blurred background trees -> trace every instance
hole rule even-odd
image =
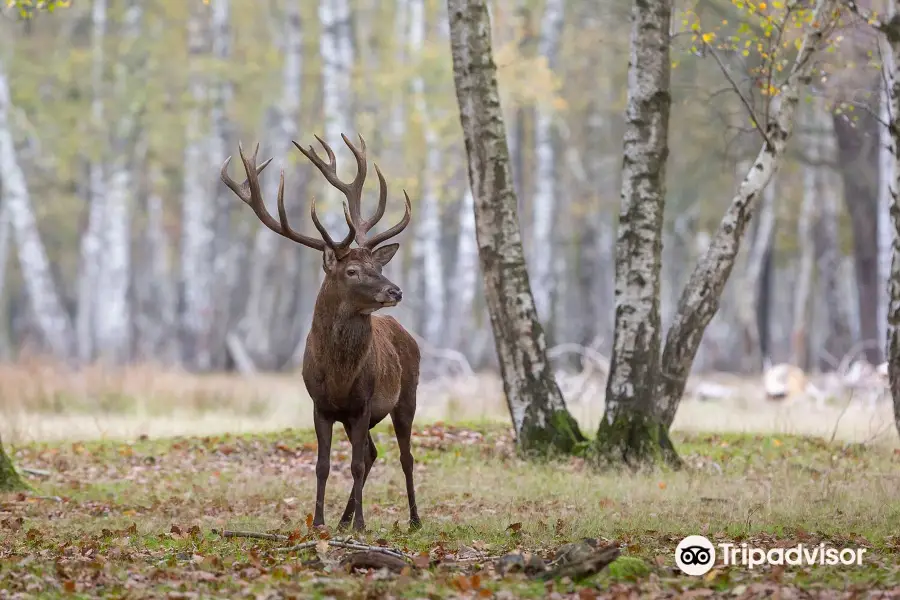
[[[471,198],[453,83],[446,4],[437,0],[210,1],[204,2],[93,0],[24,20],[12,5],[0,20],[0,78],[8,89],[8,101],[0,94],[0,351],[7,359],[43,352],[74,363],[153,362],[200,371],[293,369],[298,363],[321,271],[317,259],[266,233],[218,181],[218,168],[238,144],[262,143],[261,154],[286,168],[288,206],[294,223],[307,223],[309,197],[317,194],[334,227],[342,227],[340,209],[289,140],[308,145],[317,133],[338,148],[339,132],[364,134],[395,195],[405,186],[413,200],[413,223],[390,275],[407,293],[394,314],[422,338],[425,378],[457,370],[498,368],[477,263]],[[770,186],[693,366],[696,370],[760,371],[763,360],[795,361],[805,368],[833,368],[847,352],[858,352],[879,363],[884,348],[885,255],[879,206],[879,78],[875,37],[866,27],[854,27],[829,59],[828,71],[801,100],[800,121],[779,173]],[[629,28],[628,2],[520,0],[492,3],[494,47],[525,250],[538,310],[551,347],[569,341],[608,355],[612,347],[614,248],[619,199]],[[690,9],[721,38],[758,25],[758,19],[729,0],[709,0],[674,6],[671,139],[663,233],[661,320],[666,330],[695,260],[706,248],[739,179],[758,150],[758,138],[743,106],[704,47],[692,48]],[[760,53],[754,48],[728,64],[758,111],[767,99],[753,89]],[[558,357],[556,368],[581,367],[579,353]],[[275,188],[278,172],[270,168],[263,183]],[[342,148],[339,164],[353,164]]]

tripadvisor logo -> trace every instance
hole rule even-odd
[[[720,543],[718,548],[722,566],[744,566],[749,569],[764,565],[789,565],[793,566],[810,565],[861,565],[866,548],[839,548],[827,547],[824,543],[814,546],[805,545],[801,543],[793,547],[765,549],[748,546],[748,544]],[[716,562],[717,549],[705,536],[693,535],[682,539],[675,551],[676,566],[686,574],[694,576],[704,575],[712,569]]]

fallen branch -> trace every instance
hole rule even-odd
[[[287,541],[289,540],[288,536],[277,534],[272,534],[244,531],[238,531],[224,530],[220,532],[214,529],[211,531],[220,535],[225,538],[245,538],[266,540],[275,541]]]
[[[399,558],[408,558],[403,552],[391,548],[369,545],[356,542],[347,542],[343,541],[326,539],[327,540],[319,540],[304,542],[293,546],[275,549],[279,552],[289,552],[312,548],[322,542],[326,543],[330,546],[354,550],[376,552]]]
[[[19,470],[27,474],[39,477],[50,477],[51,473],[52,472],[40,469],[25,467],[19,467]]]

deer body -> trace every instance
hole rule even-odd
[[[318,444],[316,500],[313,525],[324,526],[324,499],[326,483],[330,472],[330,455],[334,422],[342,423],[352,445],[351,467],[353,487],[339,526],[353,525],[358,531],[365,527],[362,505],[362,489],[378,453],[369,430],[390,414],[400,449],[400,460],[406,481],[411,527],[421,526],[415,500],[411,438],[420,365],[420,351],[414,339],[394,318],[374,315],[376,310],[396,305],[402,298],[401,290],[381,273],[399,248],[398,244],[378,245],[403,231],[410,219],[410,200],[404,191],[406,210],[402,221],[384,232],[368,237],[367,233],[384,215],[387,191],[385,179],[375,164],[380,186],[379,203],[374,215],[363,222],[360,212],[361,194],[367,171],[364,141],[360,135],[361,150],[341,136],[357,160],[357,176],[350,184],[337,179],[335,153],[318,137],[330,160],[324,162],[311,147],[307,149],[295,145],[347,199],[343,210],[350,231],[343,241],[335,243],[317,218],[314,199],[311,208],[311,219],[321,235],[321,240],[294,231],[288,224],[284,204],[284,173],[282,169],[278,197],[278,222],[267,212],[257,177],[272,159],[256,167],[256,151],[251,159],[240,152],[248,180],[239,185],[227,175],[227,159],[221,170],[222,181],[251,208],[265,225],[277,233],[305,246],[322,251],[325,277],[317,298],[304,354],[302,376],[314,405],[314,422]],[[355,240],[359,247],[351,249],[350,244]]]

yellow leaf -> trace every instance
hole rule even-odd
[[[782,442],[776,438],[774,439],[773,440],[773,445],[777,446],[781,446],[782,444]]]
[[[757,7],[761,10],[766,10],[767,6],[768,5],[764,2],[760,2]]]
[[[708,33],[704,33],[702,37],[703,41],[706,43],[708,43],[715,39],[715,34],[714,32],[710,32]]]

